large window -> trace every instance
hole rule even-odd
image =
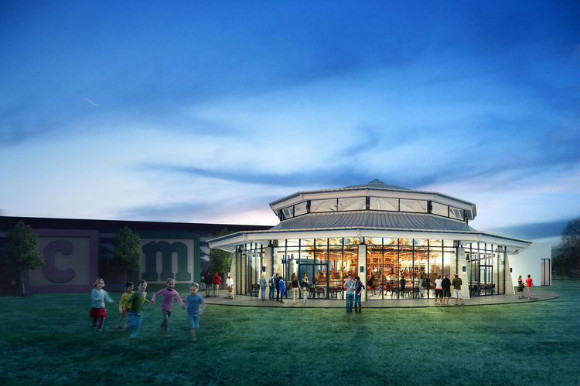
[[[338,199],[338,211],[343,211],[366,210],[366,197],[358,197],[354,198],[344,198]]]
[[[465,219],[464,210],[462,209],[451,207],[449,209],[449,217],[456,219],[463,220]]]
[[[337,199],[327,199],[325,200],[312,200],[311,203],[311,211],[312,213],[321,212],[332,212],[337,210]]]
[[[419,200],[400,199],[400,211],[405,212],[410,212],[427,213],[427,201]]]
[[[447,205],[443,205],[435,202],[432,202],[432,213],[438,215],[448,217],[449,213],[449,208]]]
[[[307,201],[306,203],[305,201],[295,205],[294,214],[295,216],[299,216],[307,213]]]
[[[388,198],[370,197],[370,210],[393,211],[399,211],[399,199],[395,198]]]

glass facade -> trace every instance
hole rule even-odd
[[[505,265],[507,252],[505,247],[486,243],[471,243],[464,246],[464,250],[466,254],[467,273],[469,280],[469,284],[470,296],[479,296],[505,294],[505,283],[506,269]]]
[[[465,210],[446,205],[433,201],[410,199],[377,197],[369,196],[359,196],[361,197],[338,198],[311,200],[303,201],[297,204],[284,207],[276,211],[279,218],[282,221],[310,213],[341,212],[370,210],[373,211],[382,211],[420,213],[429,213],[465,222],[468,216]]]
[[[287,283],[295,273],[300,281],[305,274],[308,279],[308,297],[312,299],[344,299],[343,284],[347,277],[360,275],[366,287],[366,299],[371,300],[435,298],[434,281],[440,276],[459,274],[467,275],[470,296],[479,296],[505,294],[506,258],[506,248],[498,245],[481,243],[472,243],[461,245],[458,241],[433,239],[373,238],[360,239],[356,237],[339,238],[291,239],[273,241],[268,245],[250,243],[237,246],[235,258],[237,293],[254,296],[259,296],[259,279],[262,274],[268,279],[274,273],[280,274]]]

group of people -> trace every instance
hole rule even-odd
[[[210,297],[210,289],[213,293],[213,296],[218,297],[220,294],[220,287],[222,283],[222,276],[218,273],[211,275],[209,271],[202,274],[200,279],[202,283],[204,283],[206,287],[206,297]],[[226,298],[230,299],[234,299],[234,282],[229,273],[225,279],[226,291]]]
[[[452,296],[455,300],[455,305],[459,305],[459,300],[463,306],[464,302],[461,292],[461,288],[463,284],[462,280],[456,273],[452,281],[448,274],[443,277],[440,274],[435,281],[435,304],[446,306],[449,306],[449,300]],[[453,293],[452,295],[451,288],[453,286]]]
[[[519,275],[518,280],[518,284],[517,288],[518,298],[520,299],[524,298],[524,288],[526,289],[527,295],[528,300],[531,299],[531,288],[533,285],[533,281],[531,277],[532,276],[528,274],[524,282],[524,280],[521,275]]]
[[[159,297],[163,298],[161,307],[162,319],[160,328],[165,337],[170,337],[169,324],[174,302],[177,302],[182,309],[187,309],[190,339],[196,342],[196,332],[199,328],[199,321],[203,311],[204,298],[198,293],[199,284],[194,282],[189,286],[190,292],[185,303],[175,289],[175,280],[169,277],[166,281],[166,288],[156,292],[151,299],[147,299],[147,282],[143,280],[138,281],[137,291],[134,291],[134,283],[129,281],[125,285],[125,290],[119,301],[119,317],[115,327],[120,328],[123,324],[123,330],[131,331],[130,338],[137,338],[140,331],[143,318],[143,307],[145,303],[154,305]],[[101,278],[97,278],[91,293],[91,308],[90,315],[93,321],[92,327],[102,332],[104,328],[104,323],[107,316],[107,311],[105,303],[114,303],[114,301],[104,289],[105,281]]]
[[[293,303],[297,303],[301,295],[303,303],[307,300],[309,288],[309,279],[305,272],[299,281],[297,274],[293,273],[288,283],[287,284],[279,273],[275,273],[267,280],[263,274],[259,281],[261,301],[266,301],[266,290],[268,290],[268,299],[271,301],[278,301],[284,304],[284,299],[287,295],[288,289],[292,295]]]

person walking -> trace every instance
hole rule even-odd
[[[355,281],[355,290],[354,305],[355,313],[359,312],[359,315],[362,311],[362,305],[361,301],[362,295],[362,290],[365,288],[359,276],[356,276]],[[357,312],[357,308],[358,306],[358,310]]]
[[[458,277],[458,274],[455,274],[452,282],[453,290],[453,296],[455,299],[455,305],[458,305],[458,301],[461,300],[461,305],[464,305],[464,302],[461,293],[462,279]]]
[[[346,294],[346,313],[348,314],[352,313],[353,303],[354,301],[355,283],[352,279],[353,278],[349,276],[344,286]]]
[[[531,288],[533,285],[533,281],[531,277],[528,273],[527,278],[525,281],[525,284],[527,292],[527,297],[529,301],[531,297]]]

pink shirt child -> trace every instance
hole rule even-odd
[[[184,307],[185,305],[177,291],[173,290],[168,290],[170,289],[166,288],[155,293],[152,298],[151,302],[155,304],[156,296],[163,296],[162,309],[166,310],[171,313],[173,305],[173,300],[176,300],[180,306]]]

